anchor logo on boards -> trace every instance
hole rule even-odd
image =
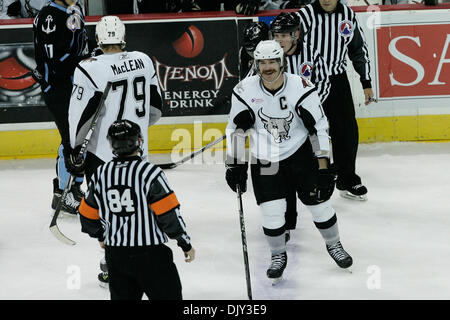
[[[55,31],[56,29],[56,25],[53,25],[53,28],[51,28],[51,24],[53,21],[53,19],[51,15],[48,15],[45,21],[42,26],[42,31],[48,34]],[[44,25],[46,24],[46,26],[44,29]]]

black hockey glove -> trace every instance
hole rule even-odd
[[[261,0],[241,0],[237,5],[235,11],[239,14],[249,15],[253,15],[257,13],[259,10],[259,6],[261,2]]]
[[[7,8],[7,15],[11,17],[21,17],[21,2],[18,0],[9,5]],[[2,5],[3,7],[3,2]]]
[[[316,198],[319,202],[323,202],[331,198],[332,194],[333,194],[337,177],[333,168],[328,169],[319,169],[318,174],[316,194]]]
[[[226,179],[227,183],[231,189],[235,192],[236,192],[236,186],[239,184],[241,192],[245,193],[247,189],[247,180],[248,176],[247,173],[248,167],[248,163],[243,163],[245,164],[226,164]]]
[[[84,174],[85,165],[84,156],[79,154],[81,146],[77,146],[74,150],[69,146],[64,146],[63,151],[65,165],[68,172],[73,175],[80,175]]]
[[[181,10],[183,11],[181,12],[186,12],[199,11],[201,10],[200,6],[193,0],[183,0],[181,6],[182,6]]]

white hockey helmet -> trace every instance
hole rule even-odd
[[[258,69],[258,60],[275,59],[279,59],[280,69],[282,69],[284,65],[284,52],[282,48],[278,42],[274,40],[265,40],[259,42],[254,52],[254,60]]]
[[[118,16],[103,16],[100,20],[96,25],[96,37],[98,45],[119,44],[123,47],[126,45],[125,39],[125,26]]]

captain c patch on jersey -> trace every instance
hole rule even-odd
[[[278,118],[270,117],[263,113],[262,108],[258,109],[258,115],[264,125],[264,127],[273,137],[275,142],[280,143],[285,140],[290,140],[289,132],[291,123],[295,115],[291,112],[289,112],[289,116],[285,118]]]

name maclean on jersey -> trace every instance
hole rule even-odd
[[[124,61],[121,65],[111,65],[111,67],[115,75],[121,74],[127,72],[129,72],[145,68],[144,62],[140,59],[135,59],[133,60],[128,60]]]

